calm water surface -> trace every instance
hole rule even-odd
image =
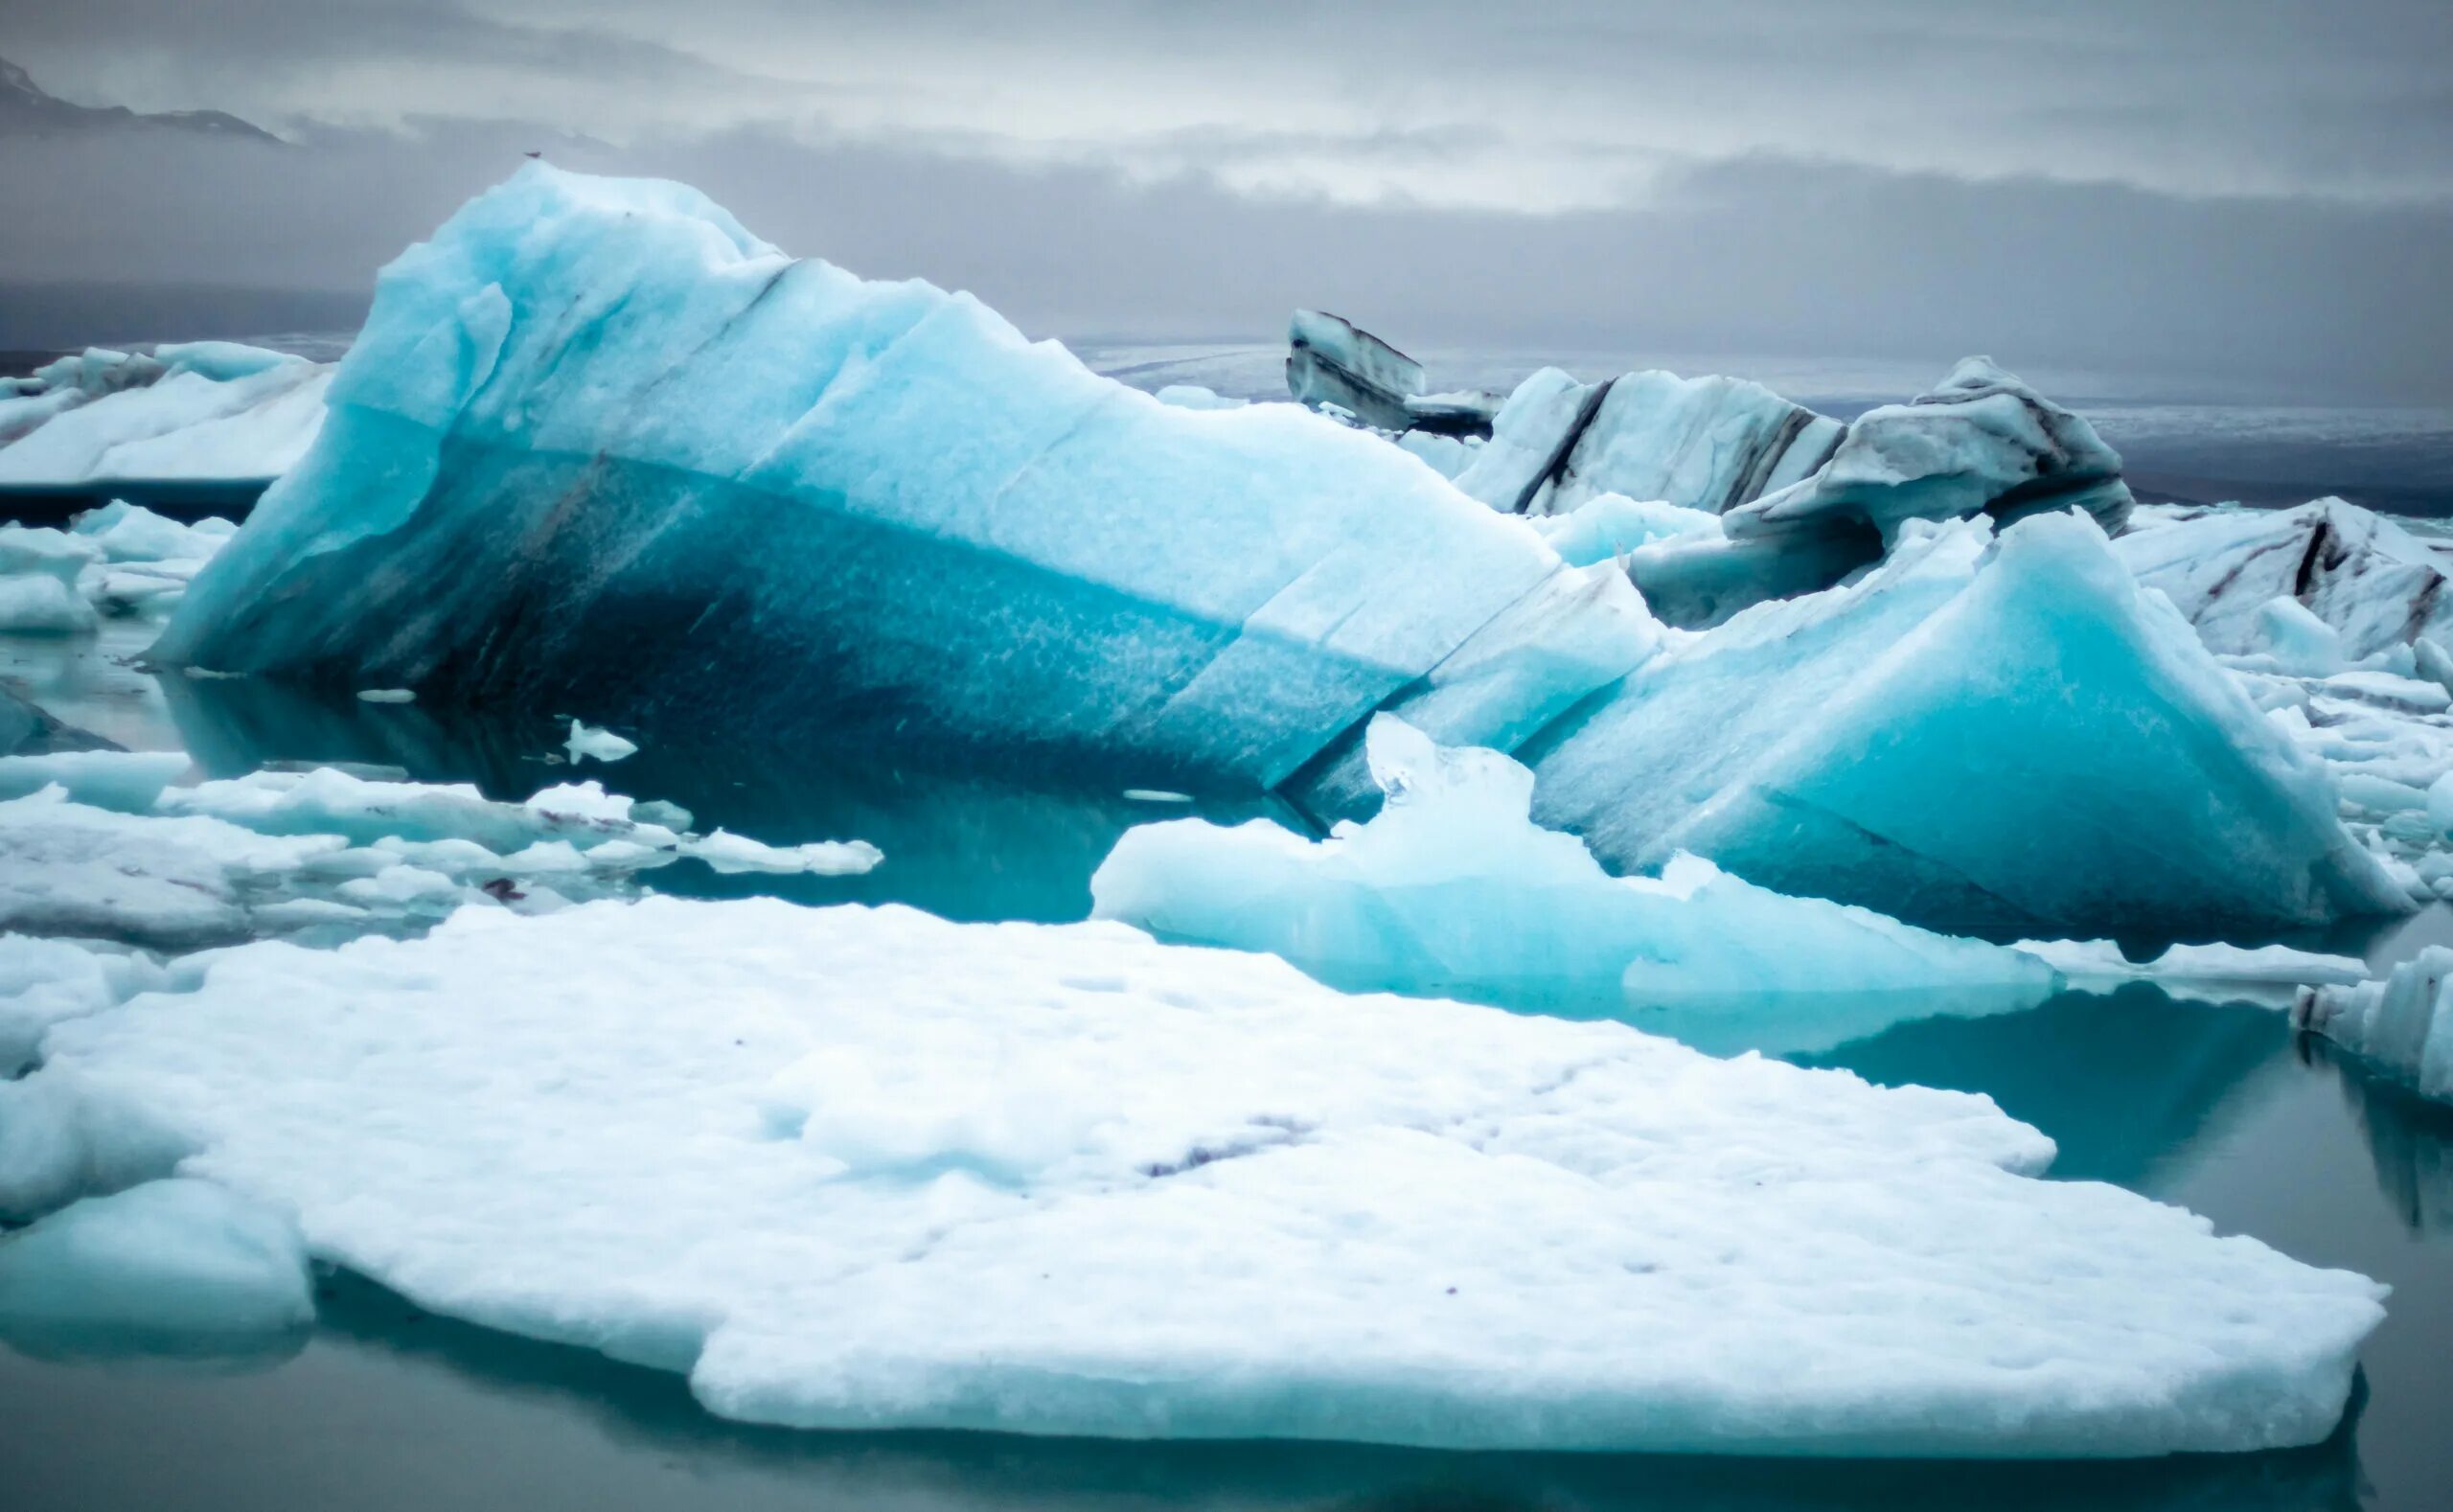
[[[1983,1090],[2059,1141],[2058,1176],[2115,1182],[2189,1207],[2306,1261],[2354,1268],[2394,1286],[2387,1321],[2365,1353],[2362,1401],[2333,1441],[2300,1453],[2102,1465],[1949,1465],[1571,1455],[1485,1455],[1285,1444],[1137,1445],[933,1433],[828,1434],[748,1430],[699,1411],[679,1380],[424,1316],[362,1280],[329,1278],[318,1329],[292,1357],[237,1367],[43,1363],[0,1351],[0,1505],[60,1512],[133,1508],[690,1507],[1526,1509],[1535,1508],[2441,1508],[2453,1505],[2453,1451],[2441,1427],[2453,1391],[2453,1116],[2373,1082],[2315,1042],[2296,1042],[2273,1007],[2178,1003],[2143,985],[2109,996],[2068,994],[2029,1012],[1983,1015],[1975,1003],[1854,1004],[1823,1022],[1766,1022],[1759,1040],[1807,1065],[1847,1067],[1873,1080]],[[780,842],[859,836],[884,847],[887,864],[860,880],[791,879],[779,890],[811,903],[898,900],[957,918],[1078,918],[1089,908],[1088,876],[1124,827],[1168,813],[1100,791],[903,768],[882,753],[768,752],[732,743],[699,750],[651,747],[609,773],[621,791],[684,802],[701,820]],[[273,759],[377,762],[516,796],[571,774],[544,761],[562,733],[547,718],[456,722],[421,708],[305,698],[250,682],[158,682],[114,660],[142,646],[145,630],[121,627],[78,647],[0,637],[0,676],[63,716],[136,747],[187,748],[207,772],[231,775]],[[2453,916],[2440,910],[2347,943],[2380,963],[2453,935]],[[719,895],[774,884],[674,868],[658,883]],[[1754,1030],[1652,1020],[1729,1049]],[[1221,818],[1276,811],[1257,802],[1207,809]]]

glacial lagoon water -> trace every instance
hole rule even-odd
[[[1284,1444],[1137,1445],[938,1433],[817,1434],[752,1430],[699,1410],[679,1379],[433,1317],[354,1276],[325,1278],[319,1325],[291,1354],[241,1361],[41,1360],[0,1349],[0,1482],[11,1505],[58,1510],[166,1507],[703,1507],[1517,1509],[1522,1508],[2434,1508],[2453,1501],[2453,1449],[2441,1431],[2453,1360],[2453,1115],[2371,1079],[2317,1042],[2295,1040],[2274,1006],[2182,1002],[2142,984],[2109,995],[2067,994],[2029,1012],[1974,1016],[1860,1003],[1818,1031],[1763,1031],[1793,1059],[1889,1081],[1983,1090],[2059,1142],[2058,1177],[2114,1182],[2189,1207],[2306,1261],[2355,1268],[2393,1285],[2388,1321],[2368,1345],[2353,1418],[2327,1444],[2288,1454],[2044,1466],[1435,1454],[1352,1446]],[[658,876],[659,886],[716,894],[775,890],[810,903],[901,900],[954,918],[1077,918],[1088,912],[1089,874],[1122,829],[1183,808],[993,774],[906,769],[887,751],[762,750],[750,732],[723,732],[700,750],[653,746],[606,773],[622,791],[680,801],[706,821],[779,843],[856,835],[883,845],[889,862],[862,879],[721,878],[690,866]],[[546,714],[469,720],[424,707],[311,696],[260,683],[156,679],[126,664],[148,632],[116,625],[89,643],[0,637],[0,676],[62,716],[137,748],[182,748],[215,775],[282,760],[375,762],[515,797],[570,774],[547,760],[562,733]],[[2439,909],[2328,946],[2366,951],[2377,966],[2453,936],[2453,911]],[[1732,1051],[1751,1033],[1743,1024],[1652,1023]],[[1202,809],[1216,817],[1294,816],[1256,800]]]

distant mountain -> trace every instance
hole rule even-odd
[[[279,145],[281,139],[236,116],[214,110],[139,113],[123,106],[83,106],[54,97],[41,89],[21,67],[0,57],[0,137],[60,136],[103,131],[169,129]]]

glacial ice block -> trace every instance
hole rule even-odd
[[[2335,497],[2282,510],[2226,508],[2144,509],[2114,548],[2142,583],[2165,592],[2212,649],[2230,655],[2292,650],[2275,643],[2266,607],[2277,598],[2293,600],[2339,634],[2339,653],[2353,661],[2424,637],[2453,645],[2453,599],[2441,555],[2390,520]]]
[[[153,653],[158,661],[524,703],[641,725],[757,726],[777,742],[867,730],[1131,764],[1135,776],[1198,775],[1268,787],[1565,569],[1532,533],[1485,510],[1387,443],[1286,405],[1185,411],[1094,376],[1056,344],[1032,345],[974,300],[919,284],[865,283],[827,263],[788,260],[694,191],[665,183],[588,178],[536,164],[472,202],[382,274],[369,323],[334,380],[324,432],[193,589]]]
[[[1685,379],[1662,371],[1639,372],[1588,385],[1551,367],[1525,378],[1497,413],[1490,442],[1457,478],[1458,488],[1502,512],[1520,515],[1565,514],[1611,493],[1718,514],[1802,478],[1830,456],[1845,426],[1789,401],[1755,383],[1724,376]]]
[[[2046,399],[1983,356],[1961,360],[1937,387],[1903,404],[1881,406],[1856,419],[1812,475],[1726,510],[1725,529],[1738,538],[1870,529],[1888,542],[1908,519],[1939,520],[1988,513],[2006,521],[2043,511],[2083,509],[2110,530],[2120,529],[2133,506],[2117,456],[2084,419]]]
[[[1386,798],[1377,815],[1317,843],[1260,818],[1230,829],[1192,817],[1138,827],[1125,834],[1091,881],[1095,916],[1134,924],[1164,938],[1273,953],[1337,987],[1460,994],[1515,1007],[1608,997],[1630,1010],[1787,997],[1956,992],[2001,1008],[2036,1003],[2054,988],[2054,971],[2039,958],[1988,944],[1929,933],[1858,907],[1768,892],[1692,856],[1674,857],[1661,879],[1609,877],[1578,838],[1531,824],[1532,773],[1496,750],[1444,749],[1392,716],[1380,715],[1367,730],[1368,766]]]
[[[0,1242],[0,1339],[40,1353],[220,1354],[263,1348],[267,1341],[301,1333],[315,1317],[307,1255],[295,1228],[282,1214],[210,1182],[171,1178],[76,1203]]]
[[[1119,925],[956,925],[906,909],[650,900],[526,919],[464,911],[424,942],[360,941],[332,951],[259,944],[212,957],[193,994],[153,996],[54,1030],[46,1073],[155,1115],[196,1149],[185,1169],[295,1213],[309,1250],[447,1315],[679,1371],[720,1414],[801,1427],[978,1429],[1127,1437],[1286,1437],[1477,1447],[1976,1455],[2129,1455],[2314,1442],[2337,1422],[2380,1290],[2107,1185],[2032,1180],[2051,1145],[1982,1098],[1695,1052],[1614,1023],[1575,1023],[1429,1000],[1338,996],[1269,957],[1161,945]]]
[[[1407,401],[1427,389],[1423,366],[1376,336],[1336,314],[1298,309],[1291,319],[1286,374],[1288,392],[1306,406],[1335,405],[1364,424],[1385,430],[1403,431],[1414,422]]]
[[[2453,1103],[2453,950],[2436,946],[2395,967],[2386,978],[2355,984],[2314,987],[2301,993],[2293,1004],[2293,1025],[2331,1040],[2388,1076],[2439,1102]]]
[[[1760,606],[1659,653],[1519,752],[1536,770],[1535,819],[1581,835],[1614,870],[1650,870],[1689,850],[1764,887],[1864,905],[1932,928],[2010,929],[2025,934],[2277,928],[2409,908],[2408,896],[2341,825],[2330,775],[2257,707],[2162,597],[2138,587],[2091,518],[2063,513],[2030,517],[1993,536],[1987,520],[1910,526],[1888,560],[1858,584],[1810,597]]]

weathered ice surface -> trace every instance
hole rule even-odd
[[[1861,904],[1928,927],[2049,934],[2274,928],[2411,907],[2409,896],[2341,825],[2329,774],[2261,711],[2160,595],[2141,591],[2087,516],[2035,515],[1994,536],[1989,519],[1907,527],[1885,563],[1850,587],[1756,607],[1653,655],[1607,695],[1588,701],[1520,752],[1536,769],[1535,818],[1580,834],[1614,869],[1649,870],[1688,850],[1768,888]]]
[[[827,263],[791,261],[681,185],[589,178],[537,165],[473,201],[384,272],[368,326],[338,374],[322,437],[195,584],[153,653],[163,662],[551,708],[630,728],[758,726],[771,742],[871,733],[1108,763],[1135,781],[1273,784],[1392,695],[1426,676],[1566,569],[1529,531],[1486,510],[1385,442],[1284,405],[1186,411],[1092,375],[1055,344],[1031,345],[976,301],[919,284],[865,283]]]
[[[2223,508],[2143,508],[2115,549],[2140,580],[2168,596],[2215,652],[2237,654],[2275,651],[2272,627],[2260,621],[2272,600],[2290,599],[2338,632],[2340,654],[2353,661],[2423,637],[2453,646],[2453,593],[2448,593],[2443,557],[2390,520],[2335,497],[2283,510]]]
[[[1803,477],[1830,456],[1845,428],[1841,423],[1790,402],[1750,381],[1721,376],[1686,379],[1660,371],[1638,372],[1588,385],[1552,367],[1525,379],[1500,409],[1490,442],[1456,480],[1460,489],[1502,512],[1520,515],[1564,514],[1608,493],[1720,514]]]
[[[2052,1145],[1978,1096],[1868,1083],[1754,1057],[1720,1061],[1636,1031],[1419,999],[1335,995],[1270,957],[1162,945],[1119,925],[956,925],[910,910],[655,900],[526,918],[464,910],[424,942],[361,941],[328,951],[260,943],[207,959],[194,987],[58,1025],[37,1082],[155,1119],[195,1150],[184,1169],[296,1215],[308,1249],[446,1314],[680,1372],[719,1414],[819,1429],[944,1428],[1135,1437],[1334,1438],[1456,1447],[2010,1456],[2138,1455],[2316,1442],[2338,1421],[2380,1291],[2103,1183],[2033,1180]]]
[[[2387,978],[2347,986],[2320,986],[2301,993],[2292,1007],[2294,1026],[2325,1036],[2373,1065],[2377,1071],[2439,1102],[2453,1103],[2453,950],[2431,946],[2414,958],[2395,967]]]
[[[1402,432],[1415,423],[1408,401],[1426,392],[1426,376],[1421,364],[1341,317],[1321,311],[1296,309],[1291,323],[1286,369],[1288,392],[1299,402],[1315,408],[1332,404],[1366,426]]]
[[[2082,418],[2052,402],[1983,356],[1963,359],[1937,388],[1906,403],[1871,409],[1852,424],[1829,458],[1807,478],[1728,510],[1725,526],[1735,538],[1870,529],[1889,541],[1906,519],[1941,520],[1985,513],[2006,521],[2038,512],[2081,509],[2110,530],[2119,530],[2134,504],[2121,474],[2120,458]]]

